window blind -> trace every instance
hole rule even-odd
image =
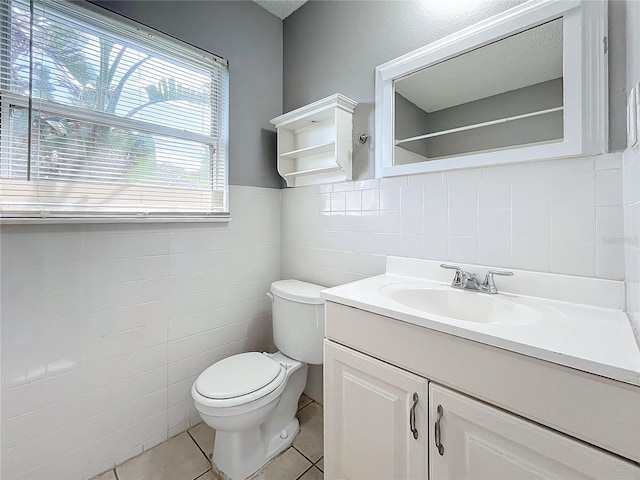
[[[225,60],[147,28],[101,12],[98,7],[55,0],[3,0],[0,4],[0,204],[2,217],[153,217],[228,216],[227,152],[228,148],[228,68]]]

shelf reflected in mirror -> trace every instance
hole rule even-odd
[[[524,146],[561,142],[564,137],[563,45],[563,20],[557,18],[394,80],[394,165],[402,165],[480,152],[489,152]]]

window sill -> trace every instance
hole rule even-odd
[[[68,217],[30,218],[26,217],[22,218],[0,218],[0,225],[45,224],[112,224],[135,223],[228,223],[233,219],[229,216],[219,217],[177,217],[168,216],[164,217]]]

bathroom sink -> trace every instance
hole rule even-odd
[[[450,287],[436,287],[432,288],[410,284],[393,284],[384,286],[381,290],[382,295],[404,306],[426,313],[468,322],[491,324],[525,325],[535,323],[541,319],[541,313],[538,309],[528,305],[526,301],[510,296],[499,294],[492,295],[454,289]]]

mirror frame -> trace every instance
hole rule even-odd
[[[531,0],[404,55],[377,67],[375,73],[376,178],[412,174],[507,164],[554,158],[605,153],[608,144],[607,1],[571,0],[558,1],[548,0]],[[489,152],[480,152],[402,165],[393,165],[394,146],[395,94],[394,81],[407,75],[557,18],[563,18],[563,36],[564,136],[562,141],[539,145],[517,146]]]

